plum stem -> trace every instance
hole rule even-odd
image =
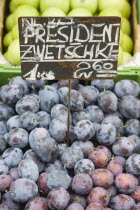
[[[111,197],[111,194],[107,195],[103,197],[105,198]]]
[[[40,190],[40,192],[44,195],[46,194],[42,191],[44,190]]]
[[[130,125],[125,125],[121,127],[126,128]]]
[[[114,155],[110,158],[108,159],[110,160],[114,160],[115,156]]]
[[[64,144],[68,145],[67,144],[66,140],[65,139]]]
[[[14,191],[11,191],[5,190],[6,193],[12,193]]]
[[[31,87],[34,91],[35,89],[33,85],[32,83]]]
[[[136,140],[134,140],[134,144],[132,145],[137,146],[137,144],[138,144]]]
[[[80,200],[79,199],[77,195],[76,197],[76,201]]]
[[[67,164],[65,162],[64,167],[65,170],[67,165]]]
[[[38,125],[38,121],[34,119],[33,122],[37,123]]]
[[[97,150],[99,150],[99,148],[90,148],[90,151],[93,152]]]
[[[121,136],[119,132],[117,135],[117,137],[120,137]]]
[[[133,188],[132,191],[136,194],[138,194]]]

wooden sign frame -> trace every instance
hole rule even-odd
[[[119,43],[120,23],[120,17],[19,17],[19,23],[20,45],[22,75],[24,79],[36,80],[45,79],[43,80],[78,79],[87,79],[116,78],[117,74],[117,64]]]

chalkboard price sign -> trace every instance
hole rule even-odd
[[[115,78],[117,73],[118,46],[120,30],[120,17],[20,17],[19,20],[20,46],[22,75],[24,79],[32,80],[77,79],[96,79]]]

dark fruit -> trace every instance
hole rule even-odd
[[[111,186],[112,185],[114,181],[114,177],[113,175],[109,170],[105,169],[96,169],[96,171],[95,169],[91,175],[92,181],[93,181],[93,185],[97,187],[107,188]]]
[[[100,167],[98,168],[104,167],[106,166],[108,162],[111,157],[111,153],[109,149],[107,147],[101,146],[99,146],[92,151],[91,152],[89,155],[89,159],[94,163],[96,167]]]
[[[25,209],[26,210],[40,210],[38,209],[43,210],[48,210],[47,199],[46,199],[42,197],[36,197],[32,199],[26,204]]]
[[[137,178],[134,175],[130,174],[126,174],[122,173],[118,175],[117,175],[115,179],[115,184],[117,189],[120,193],[129,194],[133,192],[136,188],[138,186],[138,182]]]
[[[38,192],[38,188],[36,184],[31,180],[26,178],[23,178],[19,179],[15,180],[17,181],[12,182],[11,186],[10,187],[10,192],[11,190],[10,194],[13,201],[21,203],[25,203],[31,199],[32,198],[36,196]]]
[[[91,203],[95,203],[94,202],[101,204],[104,208],[105,207],[109,204],[110,198],[110,194],[109,196],[108,191],[103,188],[99,187],[94,187],[96,188],[93,188],[91,192],[89,194],[87,199],[89,204]]]
[[[84,208],[78,203],[73,203],[69,205],[66,209],[67,210],[84,210]]]
[[[93,185],[92,180],[88,174],[80,173],[75,176],[74,177],[72,181],[72,188],[74,192],[80,195],[85,195],[89,193],[90,191],[91,193],[92,187]]]
[[[115,196],[111,199],[110,203],[110,207],[115,210],[125,210],[123,209],[127,210],[131,210],[133,209],[135,205],[135,201],[129,196],[124,194],[120,194]]]
[[[126,169],[128,173],[131,173],[135,175],[140,175],[140,163],[139,165],[140,161],[140,155],[136,153],[133,154],[127,159],[126,164]]]
[[[94,202],[90,204],[89,204],[86,209],[87,210],[104,210],[104,208],[101,204]]]
[[[63,188],[55,188],[57,189],[52,189],[49,193],[47,197],[48,205],[49,208],[53,210],[53,209],[60,210],[60,209],[63,210],[68,206],[70,200],[70,196],[68,192]]]

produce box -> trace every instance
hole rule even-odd
[[[0,89],[0,175],[0,195],[1,199],[0,209],[18,209],[35,210],[33,209],[51,210],[56,209],[67,210],[71,209],[76,210],[106,209],[129,210],[139,208],[140,200],[140,132],[140,73],[139,68],[133,67],[124,67],[123,70],[118,70],[118,76],[115,82],[120,81],[116,84],[111,80],[93,80],[92,85],[89,80],[80,86],[77,80],[72,80],[71,101],[71,124],[70,122],[71,134],[68,142],[67,137],[68,97],[67,81],[62,80],[57,83],[53,82],[52,86],[44,86],[45,81],[23,81],[20,77],[12,78],[21,75],[21,68],[5,64],[0,64],[0,86],[8,84]]]
[[[4,21],[4,15],[6,3],[6,0],[1,0],[0,3],[0,52],[2,52],[2,41],[3,35]]]
[[[3,84],[7,83],[7,79],[10,78],[11,78],[17,75],[21,75],[21,71],[20,67],[16,67],[9,65],[0,65],[0,84]],[[128,68],[130,67],[124,68],[122,66],[122,70],[119,70],[118,72],[118,76],[117,80],[128,78],[129,79],[131,78],[139,82],[140,82],[139,68]],[[137,38],[139,33],[137,32],[138,30],[138,22],[137,17],[138,13],[136,8],[138,8],[137,6],[139,3],[139,1],[135,0],[133,0],[131,4],[134,6],[132,7],[133,13],[133,21],[134,29],[133,27],[134,35],[135,43],[136,43],[134,48],[134,52],[140,51],[139,47],[138,47],[140,43],[138,39]],[[1,0],[0,7],[1,11],[0,13],[1,17],[0,21],[2,25],[3,26],[4,20],[4,14],[5,4],[8,8],[9,1],[3,0]],[[2,44],[0,46],[0,51],[2,51]],[[1,27],[0,28],[2,34],[3,28],[3,27]],[[1,44],[2,42],[2,37],[1,35],[0,38]],[[7,5],[6,3],[7,1]]]
[[[140,24],[140,1],[138,0],[137,1],[137,12],[138,10],[137,16],[138,20],[138,24]]]
[[[135,42],[134,45],[134,53],[139,52],[140,52],[140,1],[138,0],[133,0],[133,29]]]
[[[140,142],[139,138],[140,134],[140,116],[139,84],[133,81],[126,80],[130,78],[137,81],[139,80],[137,69],[130,70],[126,68],[125,72],[121,72],[117,79],[126,79],[114,85],[112,80],[102,82],[95,80],[92,81],[92,86],[79,86],[78,81],[72,81],[74,88],[71,95],[71,132],[70,145],[68,145],[66,140],[67,128],[67,93],[68,89],[64,86],[64,81],[43,88],[43,81],[37,83],[36,81],[27,83],[19,78],[13,78],[10,82],[9,86],[4,86],[0,91],[0,135],[0,144],[1,142],[0,152],[2,155],[0,162],[0,169],[1,173],[0,178],[1,202],[0,209],[13,209],[13,205],[16,209],[32,210],[37,209],[45,210],[62,209],[68,210],[70,209],[77,210],[91,210],[95,207],[100,207],[97,209],[106,209],[102,206],[118,210],[132,210],[139,200],[140,188],[138,184],[140,173]],[[14,76],[13,72],[8,66],[4,68],[8,76],[2,77],[2,81],[8,83],[9,76]],[[20,70],[16,68],[17,74],[20,74]],[[39,89],[39,95],[37,95]]]
[[[21,76],[21,71],[20,67],[13,67],[9,65],[1,65],[0,63],[0,86],[6,84],[10,78],[11,79],[13,77],[17,76]],[[118,81],[124,79],[130,79],[134,80],[140,84],[140,71],[139,71],[140,69],[135,67],[136,68],[132,68],[126,67],[122,70],[118,70],[117,75],[117,79],[114,81]]]
[[[131,55],[129,54],[133,51],[132,50],[131,51],[133,45],[132,40],[131,41],[132,35],[130,38],[130,24],[127,18],[125,18],[125,21],[122,21],[122,25],[123,25],[125,29],[124,30],[123,32],[125,33],[124,31],[128,31],[126,33],[127,36],[128,34],[127,38],[125,35],[124,42],[122,39],[122,43],[126,43],[122,45],[127,46],[126,48],[128,48],[128,44],[127,44],[128,42],[131,44],[129,44],[131,47],[129,48],[131,48],[129,53],[125,54],[125,56],[123,56],[128,58],[126,59],[130,59]],[[7,0],[1,0],[0,4],[2,9],[1,8],[2,12],[0,13],[2,17],[0,21],[3,26],[4,24],[3,25],[4,20],[4,9],[6,5],[6,13],[5,20],[9,13],[8,14],[8,9],[10,1],[9,0],[5,1]],[[101,15],[101,16],[106,14],[107,16],[107,14],[103,12],[104,13],[98,11],[98,13],[98,14],[96,13],[92,15],[98,16],[97,15],[100,13],[103,13],[99,15]],[[118,13],[114,14],[111,10],[109,11],[110,15],[116,15],[118,14],[119,17],[120,10],[119,13]],[[135,1],[137,0],[132,0],[134,1],[130,2],[131,6],[133,2],[133,5],[135,5]],[[2,37],[0,37],[0,40],[2,44]],[[2,46],[1,44],[0,51],[2,51]],[[123,51],[123,52],[128,50],[124,48]],[[134,14],[132,15],[136,15],[136,14],[133,9]],[[5,35],[8,31],[6,32],[6,29],[5,31],[6,33],[3,34]],[[120,52],[121,56],[119,57],[122,57],[122,52],[121,54]],[[5,54],[5,58],[7,55],[8,54]],[[12,64],[15,65],[19,65],[17,64]],[[124,58],[124,62],[126,62],[125,60]],[[136,50],[134,51],[135,53],[136,51]],[[120,63],[119,65],[121,65]],[[4,51],[3,52],[4,54]]]

